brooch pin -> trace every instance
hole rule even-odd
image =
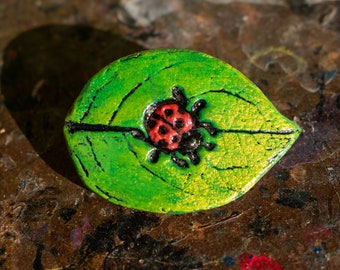
[[[231,66],[211,56],[195,51],[175,49],[157,49],[138,53],[119,59],[103,69],[89,81],[75,102],[65,122],[64,132],[70,153],[80,176],[88,188],[111,202],[130,208],[160,213],[184,213],[214,208],[229,203],[242,195],[255,185],[259,180],[288,150],[296,140],[301,132],[299,126],[279,113],[259,89],[243,75]]]

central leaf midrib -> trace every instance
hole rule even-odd
[[[82,131],[95,132],[121,132],[119,133],[130,132],[136,130],[140,130],[139,128],[135,127],[116,126],[112,126],[104,124],[79,123],[71,121],[66,123],[68,131],[71,133]],[[290,129],[275,130],[261,129],[217,129],[217,133],[232,133],[255,134],[281,134],[286,135],[295,133],[297,130],[292,128]]]

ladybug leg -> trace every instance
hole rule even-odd
[[[137,129],[133,129],[131,132],[131,134],[134,138],[139,139],[143,141],[146,141],[147,140],[145,135],[141,130]]]
[[[187,100],[184,94],[182,89],[176,86],[175,85],[172,89],[172,92],[173,98],[183,106],[186,107],[187,103]]]
[[[216,146],[216,144],[215,143],[207,142],[203,142],[202,145],[207,151],[212,151]]]
[[[191,112],[196,118],[197,120],[199,117],[199,113],[202,109],[206,107],[206,101],[202,99],[200,99],[193,104]],[[206,129],[209,133],[209,134],[213,136],[217,134],[218,130],[209,122],[199,122],[198,126]]]
[[[151,163],[156,163],[158,160],[160,155],[160,151],[157,149],[155,148],[153,149],[149,152],[148,157]]]
[[[189,166],[187,162],[185,160],[178,157],[177,157],[175,152],[172,152],[171,154],[171,158],[172,160],[177,166],[182,167],[188,168]]]
[[[199,127],[205,128],[208,131],[210,135],[214,136],[218,133],[218,129],[217,129],[209,122],[200,122],[199,125]]]
[[[195,150],[189,153],[188,154],[189,157],[192,163],[192,164],[196,165],[199,164],[200,160],[200,157],[197,151]]]
[[[207,104],[205,100],[201,99],[199,100],[197,100],[193,105],[191,110],[192,114],[196,116],[198,118],[199,113],[202,109],[206,107],[206,103]]]

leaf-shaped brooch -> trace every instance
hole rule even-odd
[[[70,152],[78,172],[87,187],[111,202],[131,208],[160,213],[184,213],[213,208],[229,203],[247,192],[288,150],[297,139],[301,131],[298,125],[280,114],[260,90],[242,74],[229,65],[211,56],[196,51],[172,49],[161,49],[141,52],[119,59],[103,69],[89,81],[74,104],[66,120],[64,131]]]

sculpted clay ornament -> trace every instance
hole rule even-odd
[[[80,176],[89,188],[111,202],[131,208],[160,213],[185,213],[218,207],[238,198],[251,188],[288,150],[296,140],[301,131],[297,124],[282,116],[254,84],[229,65],[208,55],[190,50],[162,49],[142,52],[119,59],[106,67],[91,79],[80,94],[67,117],[64,131],[71,155]]]

